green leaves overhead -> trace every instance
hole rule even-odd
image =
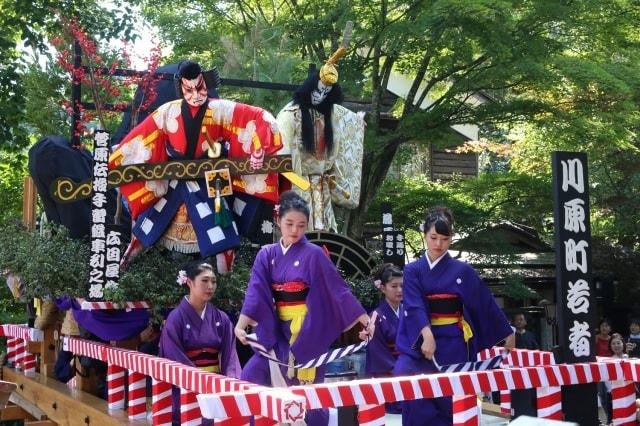
[[[136,1],[113,0],[109,6],[104,6],[102,2],[94,0],[36,0],[32,1],[14,0],[0,0],[0,80],[0,149],[4,150],[19,151],[30,143],[30,129],[24,126],[25,116],[25,94],[22,77],[27,60],[24,51],[30,49],[38,51],[45,50],[47,37],[59,31],[61,17],[70,18],[77,17],[80,23],[98,38],[132,38],[134,33],[134,26],[130,24]]]

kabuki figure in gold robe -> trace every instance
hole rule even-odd
[[[207,89],[216,87],[220,80],[215,70],[202,72],[200,65],[191,61],[184,61],[179,66],[176,75],[176,88],[182,99],[165,103],[133,129],[116,148],[109,160],[109,167],[142,163],[162,163],[172,160],[187,160],[224,157],[233,158],[250,158],[251,168],[261,168],[265,156],[274,154],[283,147],[275,119],[270,113],[260,108],[227,100],[208,97]],[[222,198],[220,209],[215,208],[214,199],[209,198],[205,180],[172,180],[133,182],[121,186],[121,192],[129,207],[134,224],[132,230],[134,237],[125,257],[130,257],[142,248],[159,243],[172,250],[187,253],[199,253],[203,257],[216,255],[218,272],[227,272],[232,266],[235,248],[239,245],[243,224],[249,221],[257,206],[257,197],[276,202],[278,195],[278,176],[274,173],[269,174],[247,175],[233,178],[234,195]]]
[[[344,208],[352,209],[358,206],[360,196],[363,146],[365,124],[363,115],[354,113],[338,104],[342,101],[342,90],[337,82],[338,78],[335,63],[346,51],[341,47],[318,72],[310,76],[294,93],[293,100],[280,111],[276,118],[284,145],[283,154],[291,154],[292,158],[293,171],[309,180],[310,187],[307,191],[296,187],[292,188],[310,205],[311,215],[308,225],[310,230],[338,231],[332,203]]]

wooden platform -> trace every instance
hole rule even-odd
[[[34,410],[40,410],[35,413],[43,412],[47,419],[38,418],[34,420],[49,422],[41,424],[76,425],[144,425],[149,424],[146,419],[133,421],[129,420],[125,411],[121,410],[116,410],[109,412],[107,402],[88,393],[75,389],[70,389],[67,385],[49,377],[38,374],[27,376],[11,368],[2,367],[3,379],[18,384],[15,392],[16,398],[12,398],[16,405],[31,415]],[[20,404],[20,401],[26,401],[25,404]],[[22,407],[21,405],[29,405],[29,407]]]

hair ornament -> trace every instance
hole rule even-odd
[[[178,273],[177,278],[176,280],[177,284],[181,286],[186,285],[188,277],[186,271],[184,270],[180,270]]]
[[[379,289],[382,287],[382,281],[379,279],[377,279],[373,281],[374,286]]]

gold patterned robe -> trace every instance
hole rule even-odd
[[[360,196],[365,122],[362,116],[339,105],[334,105],[332,113],[333,137],[333,150],[327,154],[324,139],[324,116],[313,109],[310,109],[314,126],[315,152],[311,153],[304,150],[301,135],[301,115],[299,106],[289,102],[279,113],[276,118],[283,142],[282,154],[291,154],[293,171],[309,180],[311,186],[306,192],[294,186],[293,190],[303,197],[310,204],[311,214],[309,230],[325,230],[338,231],[332,203],[344,208],[352,209],[358,206]]]

